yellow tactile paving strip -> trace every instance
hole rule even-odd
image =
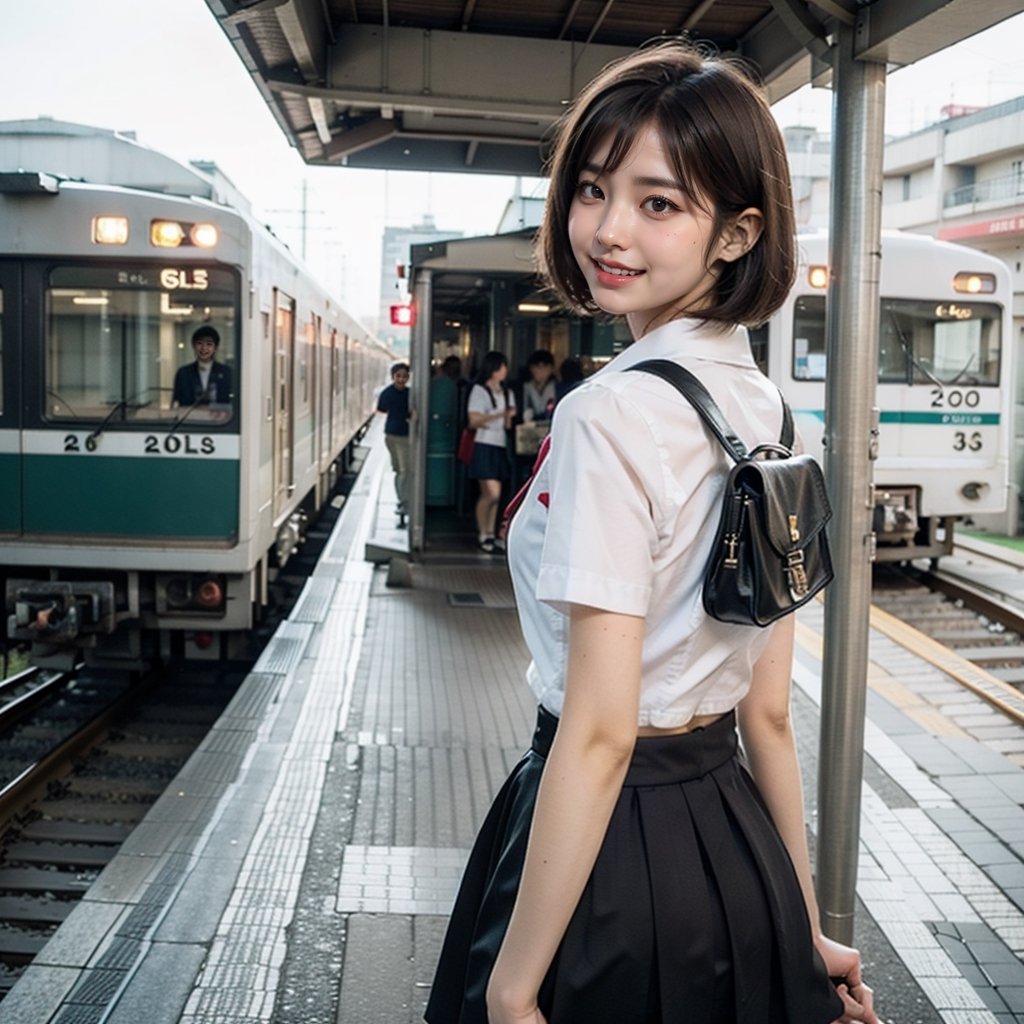
[[[1024,725],[1024,697],[1016,689],[880,608],[870,606],[870,626],[946,674],[1018,723]],[[962,736],[967,734],[949,718],[875,662],[868,662],[868,686],[932,734]],[[799,621],[796,627],[796,640],[803,648],[820,660],[823,653],[823,639],[820,634]]]

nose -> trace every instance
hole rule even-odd
[[[596,236],[597,242],[606,248],[626,248],[628,241],[628,221],[625,211],[616,204],[609,203],[604,207],[602,217],[597,227]]]

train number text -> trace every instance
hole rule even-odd
[[[958,389],[947,391],[941,388],[935,387],[930,392],[932,399],[931,408],[956,408],[963,407],[972,408],[977,407],[980,401],[980,393],[976,390],[963,391]]]
[[[982,435],[977,430],[969,434],[964,431],[956,431],[954,435],[953,449],[956,451],[963,451],[968,450],[972,452],[980,451],[983,445]]]
[[[93,452],[97,450],[97,442],[95,437],[91,433],[82,440],[77,434],[67,434],[64,439],[64,452],[78,452],[82,451]]]
[[[181,436],[171,434],[161,438],[156,435],[146,435],[144,451],[148,454],[154,454],[209,455],[215,453],[215,443],[213,438],[209,436],[203,436],[197,439],[190,435]]]

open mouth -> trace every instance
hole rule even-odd
[[[601,271],[607,274],[618,277],[633,277],[641,275],[642,271],[615,265],[611,265],[595,259],[594,262],[596,267]]]

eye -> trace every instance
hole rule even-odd
[[[645,200],[642,206],[650,212],[659,215],[663,215],[677,210],[680,208],[665,196],[651,196]]]
[[[578,183],[576,191],[578,197],[583,200],[600,200],[605,197],[599,186],[592,182],[585,181]]]

